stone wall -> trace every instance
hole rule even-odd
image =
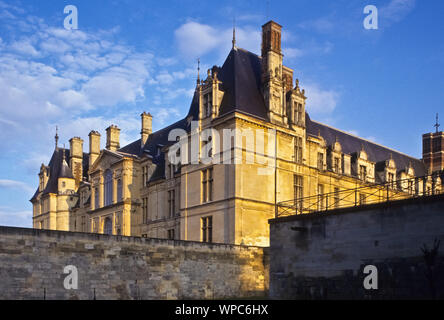
[[[386,204],[370,205],[358,208],[340,209],[323,214],[303,215],[270,220],[270,243],[270,297],[285,299],[345,299],[444,298],[444,196],[440,195],[421,199],[410,199]],[[363,284],[366,275],[363,271],[365,265],[376,265],[378,272],[378,290],[365,290]],[[421,249],[425,244],[429,252],[436,238],[441,241],[436,258],[428,264]]]
[[[268,288],[268,254],[265,248],[153,239],[55,231],[0,227],[0,299],[95,299],[163,299],[214,299],[260,297],[266,296]],[[65,290],[63,283],[68,274],[62,273],[66,265],[75,265],[78,271],[78,290]]]

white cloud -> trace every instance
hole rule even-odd
[[[32,192],[33,194],[34,189],[27,184],[23,182],[19,181],[3,179],[0,179],[0,188],[13,189],[19,189],[31,194]]]
[[[327,115],[332,113],[335,109],[337,105],[340,95],[337,91],[333,90],[324,90],[320,88],[317,84],[309,84],[307,85],[303,85],[306,91],[307,101],[306,103],[307,109],[310,115]]]
[[[178,28],[175,32],[175,37],[179,50],[185,57],[192,58],[201,57],[210,52],[216,50],[223,56],[228,53],[232,45],[232,28],[221,29],[204,24],[192,21],[189,21]],[[256,27],[247,27],[236,27],[236,42],[237,46],[248,50],[254,52],[258,53],[260,48],[261,34]]]
[[[3,208],[1,209],[0,210],[0,225],[5,226],[29,227],[32,227],[32,211],[25,210],[19,211],[14,210],[10,208]]]
[[[382,24],[386,23],[387,27],[393,23],[398,22],[405,18],[414,8],[417,0],[391,0],[387,5],[380,8],[379,13]]]

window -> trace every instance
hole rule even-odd
[[[202,230],[202,242],[206,242],[211,243],[212,241],[212,216],[207,217],[201,218]]]
[[[333,170],[335,173],[339,173],[340,172],[339,168],[340,170],[340,161],[338,157],[334,157],[333,164]]]
[[[394,184],[395,178],[394,180],[394,175],[393,173],[388,173],[387,180],[387,181],[389,185],[389,187],[394,188]]]
[[[302,163],[303,161],[303,153],[302,138],[300,137],[296,137],[295,140],[295,162],[298,163]]]
[[[149,219],[148,218],[148,198],[143,198],[142,201],[142,219],[144,224],[147,224]]]
[[[319,152],[318,155],[318,159],[317,166],[319,170],[323,170],[324,164],[324,157],[323,153]]]
[[[362,193],[360,193],[359,196],[359,205],[365,205],[366,203],[366,195]]]
[[[319,184],[318,187],[318,211],[322,211],[326,209],[325,203],[324,186],[325,185]]]
[[[204,117],[208,117],[211,116],[212,110],[212,94],[211,92],[205,95],[204,96]]]
[[[84,232],[86,231],[86,218],[87,217],[83,216],[81,218],[81,231]]]
[[[100,206],[99,200],[100,201],[99,189],[100,188],[96,187],[94,189],[95,196],[94,203],[95,209],[99,208]]]
[[[113,192],[113,183],[112,179],[113,179],[111,170],[107,169],[105,172],[104,187],[104,200],[105,204],[103,205],[107,206],[112,204]]]
[[[415,194],[414,193],[414,181],[412,180],[408,180],[408,193],[411,195]]]
[[[337,187],[335,187],[334,190],[334,208],[339,208],[340,200],[340,193],[339,195],[340,189]]]
[[[103,233],[107,235],[112,235],[112,222],[111,218],[107,217],[104,222],[104,231]]]
[[[296,210],[296,213],[302,213],[303,203],[302,204],[303,192],[303,177],[298,175],[294,175],[294,198]]]
[[[359,178],[364,181],[366,180],[367,176],[367,169],[365,165],[360,165],[359,174]]]
[[[122,184],[122,180],[120,178],[117,182],[117,202],[119,202],[123,200]]]
[[[202,171],[202,202],[207,202],[212,201],[213,197],[213,168],[209,168]]]
[[[172,190],[168,191],[168,203],[169,213],[169,217],[174,217],[175,213],[175,190]]]
[[[142,186],[145,187],[147,186],[148,176],[148,167],[146,166],[145,165],[142,169]]]
[[[44,228],[44,224],[43,221],[40,221],[40,229],[43,229]]]
[[[175,230],[173,229],[169,229],[168,231],[167,229],[168,239],[171,240],[175,240]]]
[[[294,116],[295,116],[294,122],[295,124],[299,124],[302,123],[303,119],[302,118],[303,115],[302,110],[302,104],[300,103],[295,102],[295,112]]]

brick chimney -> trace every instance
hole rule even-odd
[[[115,125],[110,125],[106,130],[107,136],[106,145],[106,149],[110,150],[111,151],[115,151],[120,148],[120,141],[119,143],[120,137],[120,129]]]
[[[431,173],[444,170],[444,132],[440,131],[441,132],[429,133],[423,135],[423,160],[427,169]]]

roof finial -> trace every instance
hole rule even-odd
[[[233,34],[232,45],[232,49],[235,49],[236,47],[236,42],[235,27],[235,17],[233,17]]]
[[[197,72],[198,70],[197,77],[197,83],[199,86],[200,82],[200,58],[197,59],[198,65]]]
[[[63,158],[62,162],[65,162],[66,161],[65,154],[65,144],[63,144],[63,148],[62,157],[63,157],[62,160]]]
[[[58,126],[56,126],[55,142],[55,149],[58,149],[58,142],[59,138],[58,133]]]
[[[439,131],[440,124],[439,123],[439,115],[437,112],[436,117],[436,124],[433,126],[436,127],[436,133],[440,132]]]

